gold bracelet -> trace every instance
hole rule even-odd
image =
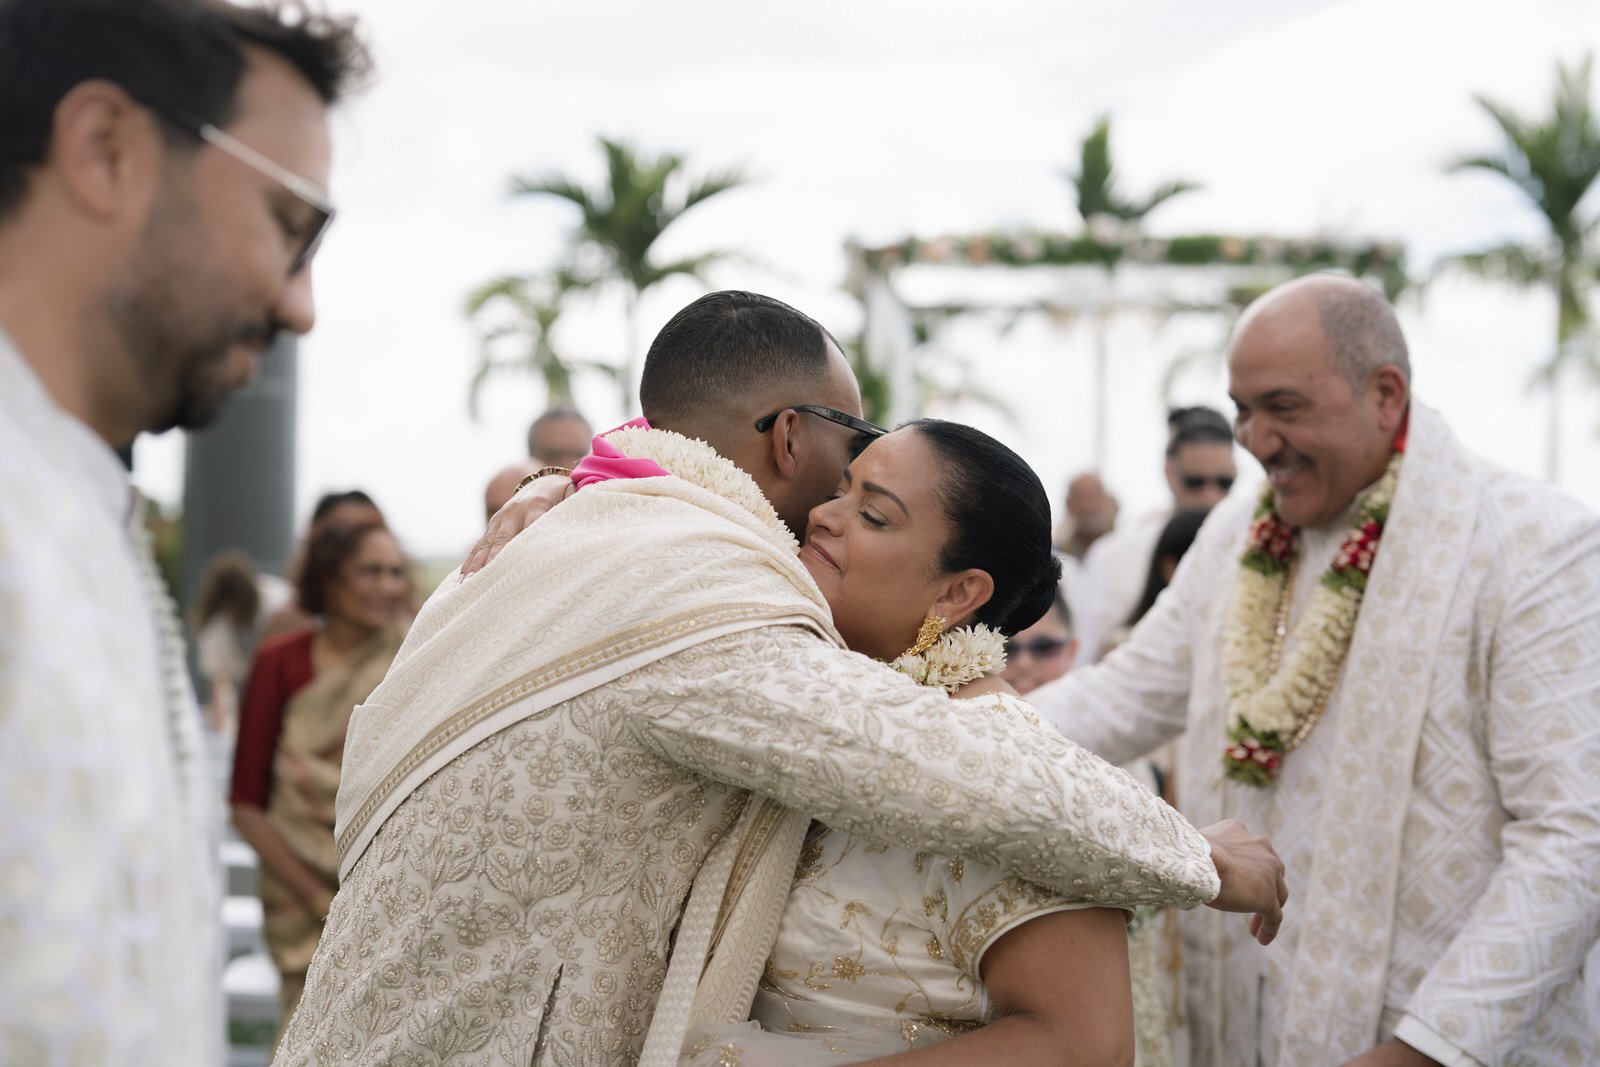
[[[523,478],[519,483],[514,491],[513,495],[541,477],[549,475],[558,475],[570,478],[572,472],[567,468],[556,466],[547,466],[539,469]]]

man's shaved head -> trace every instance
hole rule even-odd
[[[1290,281],[1266,293],[1248,308],[1237,332],[1243,332],[1249,320],[1266,315],[1291,315],[1319,323],[1325,344],[1327,363],[1354,387],[1362,386],[1380,366],[1395,365],[1409,383],[1411,376],[1408,349],[1393,308],[1379,291],[1355,278],[1331,273],[1317,273]]]

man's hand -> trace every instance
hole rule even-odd
[[[1438,1067],[1438,1062],[1399,1040],[1391,1039],[1367,1052],[1347,1061],[1343,1067]]]
[[[536,480],[514,496],[491,519],[485,532],[475,544],[461,567],[461,580],[482,569],[516,536],[574,491],[570,478],[552,474]]]
[[[1254,912],[1249,924],[1250,933],[1263,945],[1269,944],[1276,936],[1282,921],[1282,909],[1289,895],[1285,879],[1285,868],[1268,838],[1252,833],[1240,820],[1226,820],[1201,829],[1211,846],[1212,856],[1222,883],[1221,892],[1208,906],[1227,912]]]

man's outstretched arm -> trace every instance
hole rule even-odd
[[[1232,910],[1276,913],[1280,903],[1275,879],[1243,876],[1267,866],[1270,845],[1246,843],[1236,834],[1217,845],[1227,886],[1220,880],[1212,842],[1130,777],[1040,724],[996,707],[995,698],[954,701],[860,655],[834,648],[798,627],[776,627],[720,638],[685,654],[678,682],[666,690],[642,684],[632,698],[640,740],[665,758],[711,778],[760,792],[836,828],[915,849],[976,856],[1074,898],[1107,905],[1151,904],[1189,907],[1219,899]]]

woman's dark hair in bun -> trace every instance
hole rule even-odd
[[[934,419],[921,419],[904,424],[927,442],[941,461],[944,469],[934,490],[951,525],[951,535],[942,550],[937,566],[946,573],[975,568],[988,572],[994,581],[994,596],[975,613],[975,620],[1011,637],[1044,617],[1056,595],[1061,569],[1052,549],[1052,524],[1048,497],[1037,475],[1019,455],[985,433],[963,424]]]

